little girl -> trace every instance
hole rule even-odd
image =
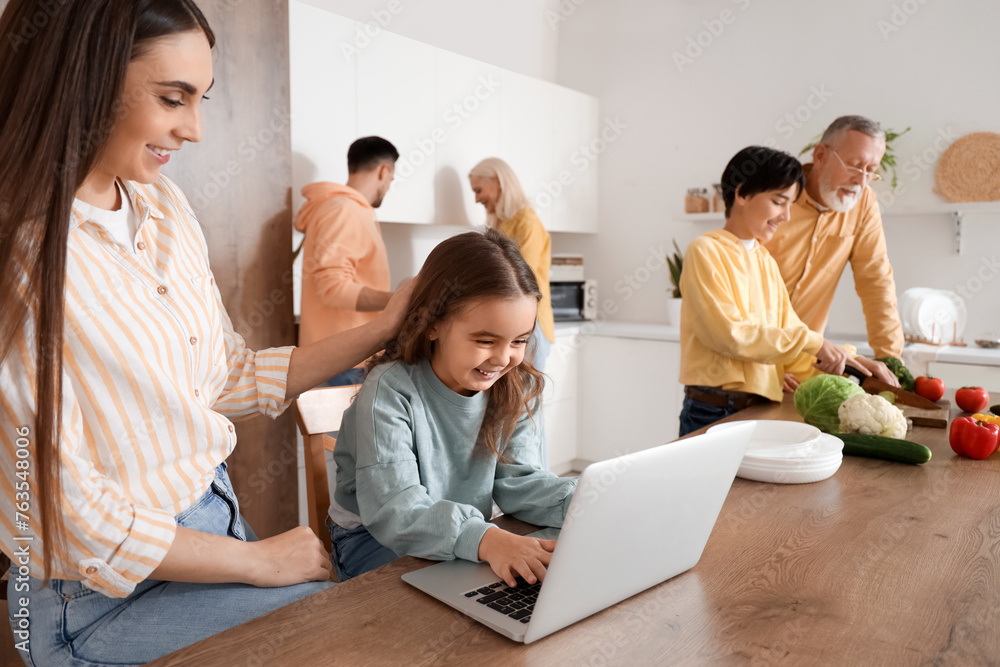
[[[540,289],[516,244],[496,230],[460,234],[441,243],[431,252],[418,276],[402,331],[376,359],[354,403],[345,413],[334,456],[338,468],[336,490],[330,513],[334,564],[341,582],[406,554],[440,561],[458,558],[488,562],[497,575],[513,586],[517,575],[532,583],[542,579],[556,542],[514,535],[488,523],[494,499],[502,511],[535,525],[561,526],[576,486],[576,478],[561,478],[540,468],[540,429],[535,412],[543,387],[543,375],[532,367],[527,348],[535,326]]]

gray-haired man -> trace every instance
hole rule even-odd
[[[869,342],[877,357],[900,357],[904,340],[897,308],[896,291],[876,196],[868,184],[879,177],[877,173],[885,150],[885,133],[877,123],[861,116],[842,116],[828,127],[814,151],[812,164],[805,165],[807,182],[804,194],[791,208],[791,218],[781,226],[766,246],[778,264],[795,312],[811,330],[824,333],[834,294],[845,266],[850,262],[857,291],[863,306]],[[895,384],[895,378],[882,363],[866,360],[865,364],[876,377]]]

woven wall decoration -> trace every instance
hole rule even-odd
[[[937,193],[949,202],[976,202],[1000,200],[1000,134],[989,132],[980,132],[967,135],[957,140],[946,149],[938,161],[935,174]]]

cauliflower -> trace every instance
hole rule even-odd
[[[901,411],[881,396],[862,393],[846,399],[840,406],[838,412],[841,430],[845,432],[896,438],[904,438],[907,431],[907,422]]]

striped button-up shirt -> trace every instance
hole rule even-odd
[[[285,385],[292,347],[252,352],[233,328],[210,269],[205,239],[183,193],[165,177],[153,185],[125,184],[139,222],[133,248],[122,247],[104,228],[73,209],[68,244],[63,358],[60,460],[62,495],[58,500],[65,527],[67,554],[54,554],[52,578],[82,580],[86,586],[110,596],[126,596],[159,565],[171,545],[176,529],[175,515],[192,505],[211,485],[215,467],[231,453],[237,441],[232,421],[262,413],[275,417],[287,408]],[[43,577],[34,470],[30,469],[35,417],[34,322],[31,316],[0,370],[0,488],[0,536],[4,550],[15,562],[28,561],[32,576]]]

